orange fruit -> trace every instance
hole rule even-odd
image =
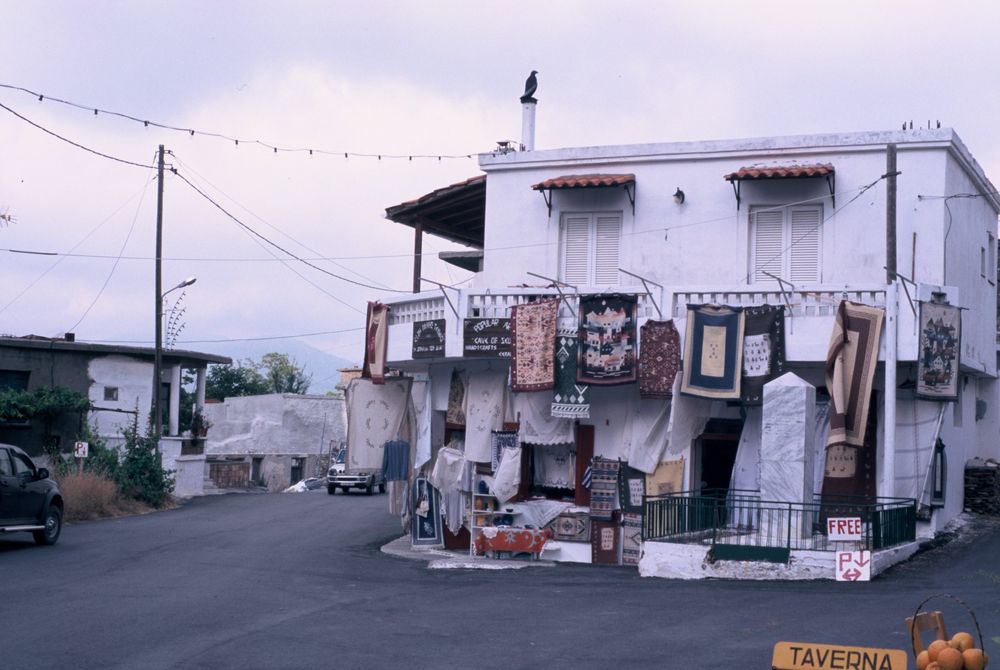
[[[948,646],[940,651],[937,658],[937,662],[942,670],[963,670],[963,658],[962,653],[956,649]]]
[[[966,650],[974,647],[974,638],[970,633],[962,631],[955,634],[952,639],[953,646],[963,652]]]
[[[962,654],[965,670],[982,670],[985,668],[987,661],[987,657],[981,649],[973,648],[963,650]]]
[[[923,650],[917,655],[916,660],[916,664],[917,670],[925,670],[930,662],[929,657],[927,650]]]
[[[937,660],[940,652],[944,649],[950,648],[948,642],[944,640],[934,640],[927,648],[929,660],[933,662]]]

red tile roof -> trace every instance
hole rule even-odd
[[[833,165],[829,164],[805,164],[803,165],[771,166],[763,167],[742,167],[738,171],[725,175],[725,180],[730,181],[749,179],[787,178],[818,177],[835,173]]]
[[[635,182],[635,174],[590,174],[586,175],[567,175],[548,179],[533,185],[531,189],[538,190],[597,187],[622,186]]]

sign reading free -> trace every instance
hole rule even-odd
[[[774,647],[771,667],[775,670],[907,670],[907,656],[906,651],[895,649],[870,648],[793,642],[778,642]]]
[[[862,523],[860,517],[831,517],[827,519],[827,530],[828,540],[832,542],[841,542],[858,541],[862,540]]]

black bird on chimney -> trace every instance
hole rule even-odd
[[[537,89],[537,79],[536,77],[537,71],[532,70],[525,83],[525,90],[520,99],[521,103],[536,102],[536,100],[532,97]]]

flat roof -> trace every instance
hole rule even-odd
[[[100,354],[105,355],[126,355],[141,358],[155,359],[155,348],[92,343],[31,335],[23,337],[0,337],[0,347]],[[174,361],[200,363],[231,364],[233,360],[229,357],[208,353],[174,349],[163,349],[161,354],[164,361]]]

